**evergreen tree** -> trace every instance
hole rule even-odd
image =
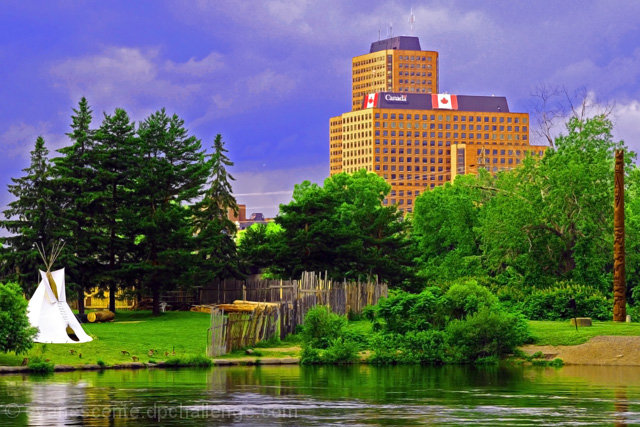
[[[377,275],[381,279],[397,285],[412,286],[413,276],[410,266],[414,254],[411,242],[408,238],[408,222],[404,221],[396,206],[383,206],[382,201],[390,190],[390,185],[375,174],[361,170],[351,174],[337,174],[326,179],[322,187],[307,181],[295,186],[292,202],[281,207],[275,222],[284,228],[282,233],[274,234],[269,240],[276,255],[271,271],[285,277],[298,277],[302,271],[327,271],[331,277],[338,279]]]
[[[226,149],[219,133],[214,140],[214,151],[209,162],[211,171],[210,179],[211,183],[201,202],[196,205],[194,210],[195,220],[196,244],[199,262],[194,272],[192,280],[196,283],[206,283],[216,278],[238,276],[239,272],[237,265],[236,247],[234,239],[236,231],[236,226],[228,217],[229,212],[238,213],[238,205],[232,193],[231,181],[235,179],[227,172],[226,168],[234,165],[226,155]]]
[[[200,142],[195,136],[190,136],[184,126],[184,122],[176,115],[169,117],[163,109],[148,117],[139,127],[138,157],[140,161],[136,168],[137,173],[134,189],[137,195],[136,207],[137,211],[136,217],[128,219],[138,232],[136,238],[138,259],[129,266],[140,279],[140,285],[151,292],[153,299],[153,314],[159,314],[160,310],[159,301],[161,290],[178,287],[180,277],[192,268],[194,259],[193,255],[192,210],[185,204],[200,196],[208,175],[208,164]]]
[[[126,259],[127,246],[126,226],[123,222],[123,211],[132,200],[133,171],[135,170],[135,151],[137,142],[135,136],[135,127],[124,109],[116,109],[113,115],[105,115],[101,125],[94,135],[95,147],[94,145],[93,163],[96,173],[95,203],[98,211],[95,220],[95,233],[100,251],[95,255],[100,263],[99,279],[101,283],[107,283],[109,292],[109,310],[115,312],[115,298],[121,278],[123,264]]]
[[[78,309],[80,313],[84,313],[84,291],[91,284],[96,272],[95,254],[97,249],[93,227],[93,219],[95,215],[95,169],[93,168],[94,144],[93,136],[94,132],[90,127],[92,120],[92,111],[86,99],[82,97],[77,108],[73,110],[71,130],[67,135],[71,140],[72,144],[57,151],[63,156],[53,159],[55,176],[54,183],[57,214],[62,226],[57,231],[57,237],[67,242],[60,259],[67,267],[70,280],[67,284],[77,289]]]
[[[54,238],[57,219],[55,213],[53,202],[53,192],[50,180],[51,172],[51,164],[47,157],[48,153],[43,137],[38,137],[31,153],[30,167],[23,169],[25,176],[18,178],[12,178],[13,184],[8,185],[8,190],[15,198],[4,212],[5,220],[0,221],[0,226],[8,231],[12,235],[2,238],[3,247],[2,252],[4,276],[19,283],[27,294],[31,294],[32,290],[39,281],[38,270],[40,266],[40,259],[34,244],[47,244]]]

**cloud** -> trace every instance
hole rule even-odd
[[[612,119],[614,123],[614,135],[616,139],[625,141],[627,146],[637,153],[640,153],[640,100],[633,100],[623,104],[616,104],[612,113]]]
[[[235,180],[233,187],[238,203],[247,205],[247,214],[260,211],[268,217],[273,217],[279,212],[279,205],[290,202],[293,191],[294,185],[306,180],[321,184],[328,175],[328,165],[321,164],[304,167],[270,170],[233,172]]]
[[[162,68],[159,62],[157,50],[146,50],[129,47],[109,47],[97,54],[67,59],[54,63],[51,67],[50,72],[55,81],[55,85],[67,91],[71,99],[75,102],[85,95],[93,105],[98,105],[109,111],[116,107],[142,107],[149,103],[149,97],[156,103],[170,100],[180,104],[188,100],[199,88],[199,84],[187,84],[183,82],[173,82],[161,75]],[[184,64],[167,63],[165,67],[175,72],[180,69],[183,73],[197,71],[201,64],[192,61]]]
[[[186,63],[179,63],[168,60],[166,61],[165,66],[166,71],[183,76],[205,77],[224,68],[225,64],[223,55],[216,52],[212,52],[201,60],[198,60],[192,57]]]
[[[141,119],[159,107],[164,106],[171,110],[192,111],[196,125],[219,118],[247,111],[278,99],[284,99],[297,88],[296,70],[284,70],[284,65],[264,58],[239,55],[229,58],[219,52],[211,51],[201,59],[192,57],[183,62],[162,58],[159,50],[130,47],[111,47],[105,48],[99,53],[56,61],[50,68],[50,74],[56,86],[67,92],[74,103],[84,95],[97,110],[110,111],[117,107],[131,110],[133,119]],[[270,97],[252,97],[247,95],[260,95],[269,93]],[[277,65],[281,71],[270,68],[267,64]]]
[[[56,150],[65,145],[67,141],[65,137],[52,132],[49,122],[39,122],[35,125],[19,122],[8,126],[6,130],[0,134],[0,144],[3,154],[2,159],[2,163],[8,160],[12,162],[18,160],[26,165],[25,161],[29,158],[29,153],[33,150],[35,142],[38,136],[43,136],[46,146],[51,155]]]

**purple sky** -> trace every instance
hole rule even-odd
[[[10,199],[5,187],[11,177],[20,176],[38,134],[44,136],[51,151],[65,145],[71,111],[83,94],[94,108],[97,128],[104,112],[112,112],[115,107],[125,108],[135,121],[162,107],[183,117],[188,128],[209,148],[216,133],[222,133],[235,165],[232,171],[237,179],[234,188],[240,202],[248,204],[247,212],[263,211],[268,216],[276,215],[278,203],[288,202],[294,184],[306,179],[321,182],[328,174],[328,119],[350,109],[350,58],[367,52],[372,41],[392,23],[394,35],[410,35],[408,20],[412,6],[415,16],[415,35],[420,37],[422,48],[440,52],[440,91],[458,94],[507,96],[512,111],[532,112],[532,93],[540,84],[586,88],[597,102],[612,104],[617,136],[638,152],[640,148],[640,2],[626,1],[432,1],[304,1],[300,0],[230,1],[50,1],[4,1],[0,11],[0,148],[0,210]]]

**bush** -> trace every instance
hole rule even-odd
[[[305,317],[304,323],[302,326],[301,337],[304,345],[310,347],[323,349],[329,347],[332,341],[338,338],[341,334],[343,329],[346,324],[346,319],[343,317],[331,312],[326,306],[316,306],[308,311]]]
[[[603,293],[596,289],[591,287],[564,282],[560,282],[554,287],[547,289],[533,291],[530,295],[526,297],[522,304],[522,311],[529,319],[536,320],[557,320],[568,319],[574,317],[574,311],[567,306],[571,298],[575,299],[577,308],[576,311],[578,317],[589,317],[599,320],[610,320],[612,317],[612,302],[608,300]]]
[[[403,358],[405,362],[428,364],[438,364],[443,363],[445,356],[444,348],[446,336],[443,330],[429,330],[427,331],[411,331],[406,334],[404,338],[403,354]]]
[[[344,338],[340,337],[332,341],[329,347],[324,352],[321,358],[324,363],[332,363],[336,364],[347,363],[352,363],[358,360],[358,348],[357,344]]]
[[[494,356],[499,357],[513,352],[517,346],[521,345],[529,339],[529,335],[527,322],[522,316],[501,311],[493,311],[484,306],[476,313],[469,315],[465,320],[454,320],[445,328],[447,350],[448,356],[452,362],[459,363],[473,362],[479,359]]]
[[[54,364],[48,361],[44,361],[38,357],[29,360],[28,367],[32,373],[41,374],[48,374],[54,372]]]
[[[317,364],[324,363],[320,353],[320,350],[316,348],[308,346],[303,346],[301,354],[301,358],[300,360],[302,364]]]
[[[441,301],[442,291],[436,287],[430,287],[418,294],[413,294],[402,291],[397,292],[386,298],[381,298],[379,301],[376,316],[384,321],[384,331],[403,334],[411,330],[426,330],[435,327],[441,326],[444,322]]]
[[[30,326],[26,311],[28,303],[22,295],[22,291],[19,285],[14,283],[10,283],[4,284],[0,283],[0,351],[4,352],[13,351],[17,354],[26,353],[33,345],[33,338],[37,333],[37,329]]]
[[[473,314],[484,308],[495,308],[498,304],[498,298],[490,292],[488,288],[480,285],[474,280],[468,280],[463,282],[453,284],[447,291],[444,296],[444,303],[447,315],[453,319],[463,319],[468,315]]]

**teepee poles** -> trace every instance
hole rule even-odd
[[[56,283],[55,282],[51,273],[51,268],[58,257],[62,251],[64,246],[64,242],[57,242],[52,244],[51,252],[50,252],[48,258],[45,249],[44,244],[39,245],[36,242],[35,246],[43,261],[45,265],[46,269],[46,276],[49,283],[52,291],[56,299],[60,298],[59,297]]]

